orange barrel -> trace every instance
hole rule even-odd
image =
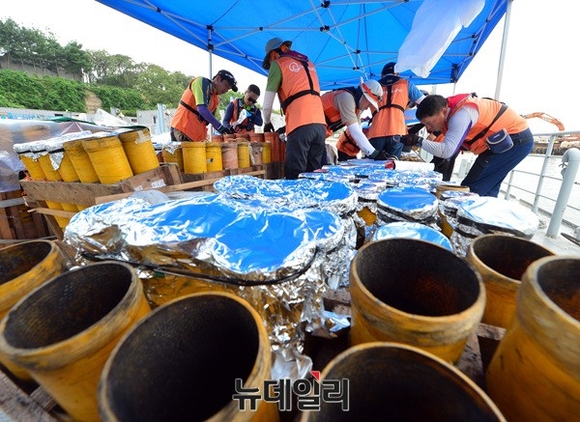
[[[320,407],[313,411],[306,410],[301,417],[303,422],[348,420],[357,421],[376,420],[378,415],[389,415],[385,419],[405,421],[466,421],[470,420],[487,421],[505,421],[503,415],[487,394],[469,378],[455,367],[433,355],[411,346],[394,343],[369,343],[350,348],[338,355],[324,368],[319,381],[312,381],[320,391],[324,388],[333,390],[332,400],[321,398]],[[324,394],[315,394],[319,397]]]
[[[217,292],[206,292],[193,294],[170,302],[157,308],[136,325],[115,347],[102,372],[98,399],[102,421],[137,420],[179,420],[252,421],[276,421],[280,419],[276,403],[261,400],[266,380],[271,380],[271,350],[267,333],[261,318],[248,302],[233,294]],[[247,396],[249,391],[257,397],[253,411]]]
[[[238,133],[234,134],[236,140],[239,141],[250,141],[250,134],[246,132],[242,132],[244,133]],[[229,138],[225,140],[229,141],[231,139]]]
[[[245,141],[241,141],[237,140],[238,154],[238,168],[247,168],[251,166],[250,161],[250,142]]]
[[[236,140],[237,136],[236,134],[224,134],[223,137],[223,142],[232,142]]]
[[[180,172],[184,172],[183,152],[182,147],[180,142],[172,142],[163,145],[162,154],[163,161],[169,163],[176,163]]]
[[[547,256],[533,262],[524,273],[517,297],[515,317],[496,349],[486,373],[486,383],[488,394],[510,421],[577,421],[580,414],[580,371],[579,356],[580,334],[580,258],[569,256]]]
[[[460,359],[469,336],[473,333],[481,319],[485,305],[485,288],[479,274],[464,260],[448,249],[424,240],[404,238],[388,238],[365,244],[355,255],[350,268],[350,279],[352,322],[350,340],[352,345],[376,341],[394,341],[418,347],[454,364]]]
[[[264,164],[268,164],[272,162],[272,155],[271,144],[266,142],[262,142],[260,143],[262,150],[262,163]]]
[[[88,154],[101,183],[106,184],[112,184],[131,177],[134,175],[120,140],[116,135],[105,136],[82,140],[83,147]]]
[[[223,169],[238,169],[238,144],[235,142],[225,142],[221,145]]]
[[[253,165],[262,165],[262,143],[258,142],[250,142],[250,150],[251,154],[250,158],[252,166]]]
[[[97,172],[96,172],[88,154],[83,147],[83,142],[82,138],[77,140],[68,141],[63,143],[63,147],[69,157],[74,168],[82,183],[95,183],[99,182],[99,178]]]
[[[134,175],[141,174],[159,167],[159,162],[151,139],[151,135],[149,129],[144,127],[134,130],[119,132],[117,136],[120,140],[123,148],[128,160],[132,171]]]
[[[13,306],[23,297],[31,291],[45,282],[67,270],[67,261],[61,250],[55,242],[46,240],[35,240],[11,245],[0,249],[0,267],[2,271],[0,275],[0,321]],[[26,370],[13,364],[6,358],[0,354],[0,360],[13,374],[22,379],[32,380]]]
[[[207,169],[208,172],[220,171],[223,170],[222,153],[222,142],[207,142],[206,145]]]
[[[280,157],[279,138],[277,133],[275,132],[268,132],[263,134],[265,142],[270,144],[271,146],[271,153],[272,161],[274,162],[278,162],[280,161]]]
[[[467,260],[472,264],[482,277],[486,290],[486,304],[482,320],[486,324],[507,328],[515,315],[517,292],[521,284],[521,279],[526,270],[531,263],[541,258],[554,255],[551,251],[529,240],[505,234],[486,234],[475,238],[470,244],[466,256]]]
[[[73,165],[69,155],[64,149],[63,143],[66,141],[63,139],[53,138],[50,143],[47,143],[47,150],[54,168],[56,166],[58,172],[64,182],[78,182],[80,179]]]
[[[206,142],[202,141],[192,142],[186,141],[181,143],[184,163],[184,172],[191,174],[207,173],[208,170],[207,165],[207,161]]]
[[[45,180],[46,177],[38,160],[38,154],[31,151],[29,143],[23,143],[21,144],[14,144],[13,148],[16,153],[26,169],[28,173],[33,180]]]
[[[248,133],[250,141],[251,142],[263,142],[265,141],[264,134],[262,133],[250,132]]]
[[[97,394],[99,378],[106,361],[114,347],[126,331],[151,310],[144,294],[142,285],[134,269],[125,263],[115,262],[102,262],[79,267],[59,275],[30,293],[12,308],[0,324],[0,350],[12,362],[24,367],[38,384],[76,421],[99,420]],[[143,365],[134,365],[143,371]]]

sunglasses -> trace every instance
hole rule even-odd
[[[249,97],[248,96],[247,101],[251,103],[256,103],[257,101],[258,100],[251,97]]]

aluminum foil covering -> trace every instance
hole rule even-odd
[[[322,296],[334,271],[344,271],[344,262],[337,270],[329,257],[343,249],[352,250],[344,245],[345,227],[341,218],[333,212],[317,208],[303,209],[263,206],[256,200],[236,199],[220,194],[183,195],[178,199],[155,197],[148,191],[126,199],[90,207],[76,214],[65,229],[64,241],[86,256],[120,260],[138,265],[148,296],[154,303],[161,304],[177,296],[204,290],[225,290],[235,292],[252,304],[261,315],[268,329],[278,375],[297,379],[306,376],[311,367],[310,357],[302,355],[305,333],[329,326],[324,320]],[[345,259],[343,251],[338,255]]]
[[[356,194],[352,187],[344,183],[321,180],[305,179],[290,180],[284,179],[269,180],[250,176],[238,175],[224,177],[215,182],[213,187],[218,192],[227,197],[237,199],[252,199],[268,205],[284,206],[289,209],[320,208],[333,212],[341,216],[345,216],[353,212],[356,206],[357,198]]]
[[[387,189],[380,194],[377,201],[377,218],[384,223],[389,223],[399,221],[419,222],[432,227],[438,229],[437,223],[438,219],[437,211],[438,207],[438,199],[428,191],[422,188],[416,187],[396,187]]]
[[[358,197],[356,192],[350,184],[323,179],[271,180],[266,180],[250,176],[238,175],[225,177],[214,183],[214,189],[224,197],[236,202],[238,206],[248,207],[249,209],[266,208],[292,212],[296,210],[320,209],[325,210],[337,215],[342,219],[344,231],[340,244],[332,248],[325,247],[325,251],[332,250],[325,258],[324,273],[325,281],[330,288],[334,289],[348,285],[349,277],[350,261],[355,252],[357,240],[357,217],[356,212]]]
[[[64,148],[63,144],[68,141],[79,139],[87,138],[92,136],[92,132],[87,130],[85,131],[64,134],[57,137],[51,138],[44,141],[46,144],[46,150],[49,154],[51,164],[54,170],[58,170],[64,157]]]
[[[454,230],[450,239],[457,255],[465,256],[472,240],[481,235],[491,233],[502,233],[524,238],[529,240],[533,237],[539,226],[539,219],[537,215],[517,202],[491,197],[471,196],[457,202],[457,208],[455,220],[451,224]]]
[[[409,222],[393,222],[381,226],[376,229],[373,235],[372,240],[374,241],[391,238],[407,238],[423,240],[439,245],[453,252],[453,249],[448,238],[439,231],[421,223]]]

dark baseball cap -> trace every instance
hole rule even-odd
[[[386,64],[385,64],[382,70],[381,76],[382,76],[395,73],[395,67],[396,63],[394,62],[390,62]]]
[[[238,92],[237,82],[231,72],[230,72],[226,70],[221,70],[216,74],[218,75],[223,79],[227,80],[233,92]]]

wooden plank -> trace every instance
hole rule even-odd
[[[205,179],[192,181],[163,187],[158,189],[160,191],[166,193],[171,192],[182,191],[213,185],[219,178],[214,179]],[[95,202],[99,204],[121,199],[131,196],[135,192],[127,192],[123,193],[110,195],[95,198]],[[247,173],[248,175],[261,176],[265,176],[265,170],[258,170]],[[213,174],[217,172],[199,174],[200,177],[205,174]]]
[[[22,197],[17,197],[19,198],[15,198],[3,200],[0,201],[0,208],[7,208],[20,205],[24,205],[24,198]]]
[[[11,218],[10,222],[13,229],[15,233],[15,237],[19,239],[25,238],[26,236],[25,230],[21,220],[19,212],[18,207],[11,207],[7,209]]]
[[[30,210],[30,212],[36,212],[40,214],[47,215],[49,215],[58,217],[71,218],[78,213],[76,212],[61,210],[59,210],[47,208],[42,208],[38,207],[40,208],[35,208]]]
[[[22,187],[33,200],[50,201],[65,203],[79,204],[85,206],[90,206],[95,205],[95,198],[126,192],[165,187],[165,186],[180,182],[180,177],[178,172],[171,168],[167,169],[165,165],[145,173],[124,180],[115,184],[111,184],[43,181],[31,181],[21,180],[20,183]]]
[[[0,208],[0,238],[5,239],[13,239],[14,237],[9,222],[9,217],[7,212],[5,208]]]
[[[117,184],[111,185],[62,182],[39,181],[41,182],[25,181],[20,180],[20,184],[29,196],[35,200],[60,202],[80,204],[86,206],[91,206],[95,204],[94,199],[97,196],[104,196],[122,192],[121,188]]]
[[[0,420],[27,422],[55,422],[58,420],[48,412],[33,398],[29,396],[10,379],[4,373],[0,372]]]

